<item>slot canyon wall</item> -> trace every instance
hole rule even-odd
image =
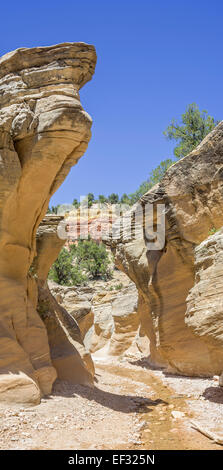
[[[104,241],[112,247],[117,267],[127,274],[137,287],[139,295],[139,314],[142,326],[150,341],[150,360],[155,364],[166,367],[168,371],[193,376],[207,376],[215,374],[220,375],[223,370],[222,339],[222,322],[223,314],[221,296],[221,262],[222,236],[221,232],[209,238],[211,232],[220,228],[223,224],[223,121],[201,142],[195,150],[169,168],[161,182],[150,190],[124,217],[124,226],[119,236],[117,221],[113,231],[113,237],[105,237]],[[147,249],[149,239],[146,234],[147,228],[146,224],[151,225],[151,221],[141,217],[142,207],[146,208],[148,202],[155,208],[158,204],[165,204],[165,246],[161,249],[151,250]],[[135,236],[129,238],[128,229],[127,217],[135,227]],[[154,223],[159,224],[159,220],[154,212]],[[137,237],[138,233],[143,233],[143,237]]]
[[[96,54],[93,46],[82,43],[65,43],[49,47],[25,48],[18,49],[3,56],[0,60],[0,284],[1,288],[0,311],[0,400],[35,404],[39,403],[41,395],[49,393],[56,378],[58,360],[52,363],[46,327],[35,309],[34,292],[31,267],[36,254],[36,235],[37,229],[47,210],[50,198],[63,181],[71,168],[85,152],[91,135],[91,118],[82,108],[79,96],[79,89],[93,77],[96,61]]]
[[[31,267],[30,285],[32,286],[29,297],[32,291],[32,302],[38,312],[46,327],[52,363],[56,370],[58,379],[80,384],[93,385],[94,367],[90,354],[86,350],[82,338],[82,333],[77,322],[69,313],[66,309],[60,306],[50,291],[48,285],[47,278],[50,267],[56,259],[65,241],[58,237],[58,225],[62,222],[64,218],[60,216],[46,214],[37,231],[36,243],[36,250],[37,254]]]
[[[91,354],[101,351],[108,356],[121,356],[135,342],[149,338],[142,347],[146,356],[147,349],[152,364],[165,367],[167,371],[192,376],[220,375],[223,370],[222,286],[223,210],[223,121],[214,129],[193,152],[170,167],[163,179],[124,215],[124,221],[131,220],[135,236],[129,237],[125,223],[117,238],[105,235],[104,242],[113,250],[116,266],[131,279],[120,292],[109,292],[109,287],[96,290],[88,286],[80,288],[52,286],[51,293],[46,282],[49,269],[64,243],[57,235],[57,227],[62,217],[52,215],[44,217],[51,197],[64,180],[72,166],[76,164],[85,151],[91,136],[91,117],[82,109],[78,90],[93,77],[96,61],[95,47],[82,43],[63,43],[55,46],[16,50],[0,58],[0,284],[1,288],[0,313],[0,401],[28,404],[39,404],[41,396],[49,394],[57,377],[74,383],[93,384],[94,369]],[[161,203],[165,205],[165,245],[160,249],[148,250],[148,219],[142,218],[142,209],[151,204],[154,208]],[[113,233],[119,233],[119,218],[112,227]]]
[[[214,234],[210,236],[195,248],[195,280],[194,285],[190,291],[187,298],[187,308],[185,316],[186,325],[191,328],[194,332],[205,344],[209,352],[212,364],[214,364],[215,370],[218,374],[222,373],[223,355],[223,275],[223,230],[222,228]],[[219,382],[222,387],[223,384],[222,375],[221,374]]]

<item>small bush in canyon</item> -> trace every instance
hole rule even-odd
[[[105,247],[102,243],[98,244],[92,240],[88,239],[89,240],[79,240],[77,244],[78,245],[72,244],[69,251],[65,248],[62,249],[57,259],[52,266],[49,273],[49,278],[61,285],[68,285],[66,286],[86,284],[91,279],[103,279],[105,280],[112,277],[111,264],[111,260]]]
[[[65,285],[69,286],[74,285],[81,285],[87,281],[87,276],[82,273],[78,266],[73,265],[73,257],[71,253],[63,247],[59,254],[57,260],[53,264],[50,270],[48,278],[56,282],[61,285]]]
[[[77,245],[73,244],[70,250],[74,257],[75,265],[79,267],[81,271],[87,272],[88,277],[94,279],[98,278],[107,279],[111,277],[111,260],[104,244],[102,243],[97,243],[90,239],[86,240],[79,240]]]

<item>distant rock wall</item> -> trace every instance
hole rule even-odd
[[[136,287],[123,273],[120,272],[115,274],[115,279],[105,282],[90,282],[88,286],[70,287],[60,286],[50,281],[49,284],[51,291],[62,307],[66,308],[79,325],[86,349],[91,353],[101,353],[107,356],[120,356],[125,353],[132,344],[136,342],[138,350],[142,347],[145,355],[149,355],[149,344],[145,342],[145,346],[143,349],[143,342],[145,335],[140,329],[140,321],[138,313],[138,295]],[[114,286],[122,286],[116,290]]]
[[[0,311],[0,400],[27,403],[38,403],[42,394],[49,393],[56,376],[56,371],[52,364],[46,328],[34,307],[36,293],[33,281],[29,271],[36,253],[36,231],[47,209],[50,198],[63,181],[71,168],[86,150],[91,134],[91,118],[82,108],[79,97],[79,89],[93,76],[96,60],[95,47],[82,43],[65,43],[54,46],[29,49],[24,48],[8,53],[0,59],[0,251],[0,284],[1,288]]]

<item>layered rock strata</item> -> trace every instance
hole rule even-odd
[[[93,76],[96,60],[95,47],[82,43],[65,43],[54,46],[29,49],[24,48],[8,53],[0,59],[0,284],[1,288],[0,313],[0,400],[28,403],[38,403],[42,394],[49,393],[56,376],[56,371],[52,364],[46,329],[32,302],[33,291],[30,282],[29,270],[36,255],[36,231],[47,209],[50,198],[63,181],[70,169],[78,160],[86,149],[91,135],[91,118],[82,108],[79,97],[79,89]]]
[[[120,356],[124,354],[132,344],[137,336],[138,337],[139,324],[138,305],[138,295],[134,284],[130,283],[126,286],[117,291],[109,292],[104,291],[98,292],[93,296],[91,310],[93,314],[94,318],[93,324],[86,334],[84,340],[85,345],[90,352],[105,356]],[[149,349],[148,347],[147,356],[149,353]]]
[[[210,354],[211,361],[214,366],[216,374],[220,375],[223,370],[223,229],[208,237],[208,238],[195,248],[195,283],[187,297],[186,323],[193,331],[205,344]],[[223,385],[222,378],[219,383]]]
[[[138,288],[140,301],[139,314],[143,320],[143,327],[150,340],[151,360],[157,364],[167,366],[169,371],[176,372],[181,374],[202,376],[216,374],[223,368],[223,362],[219,356],[219,361],[213,361],[213,356],[207,343],[196,333],[204,327],[188,328],[188,324],[194,321],[185,318],[187,307],[186,299],[195,282],[195,249],[202,241],[206,239],[213,228],[218,229],[223,225],[223,122],[221,122],[201,143],[193,152],[173,165],[167,172],[161,182],[150,190],[124,217],[123,226],[121,230],[117,220],[113,229],[113,238],[107,239],[107,243],[112,246],[117,266],[133,280]],[[159,232],[163,215],[165,222],[165,237],[164,244],[159,244],[159,235],[156,244],[153,244],[153,229]],[[165,205],[160,216],[157,208],[161,204]],[[145,212],[152,204],[153,214],[148,209],[148,217]],[[129,219],[131,223],[132,233],[129,232]]]
[[[55,283],[49,282],[50,289],[55,298],[62,307],[66,309],[77,322],[79,326],[86,349],[91,353],[99,352],[107,356],[120,356],[124,354],[133,343],[136,343],[137,352],[140,348],[145,355],[149,355],[149,346],[148,341],[144,341],[145,335],[140,324],[138,312],[138,294],[134,283],[130,282],[127,276],[120,272],[115,272],[113,280],[109,281],[94,282],[90,282],[88,286],[60,286]]]
[[[94,368],[93,362],[90,355],[85,349],[80,329],[76,321],[65,308],[58,304],[48,288],[47,278],[50,267],[57,257],[65,241],[60,239],[57,232],[58,224],[62,222],[63,217],[47,215],[41,223],[37,231],[37,254],[32,265],[32,278],[36,281],[38,292],[38,303],[35,307],[46,326],[52,363],[56,370],[58,378],[73,383],[85,384],[89,385],[93,384]]]
[[[84,338],[88,330],[92,327],[94,320],[94,316],[92,310],[92,306],[91,302],[94,295],[94,288],[87,286],[61,286],[51,281],[49,281],[50,290],[59,304],[65,309],[66,309],[69,313],[77,322],[81,332],[82,338]]]
[[[134,285],[129,286],[131,287],[121,290],[112,303],[112,316],[114,324],[114,329],[112,333],[110,341],[108,350],[108,354],[114,356],[121,356],[131,345],[136,335],[139,328],[138,301],[137,291]]]

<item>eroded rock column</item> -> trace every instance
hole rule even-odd
[[[69,314],[67,310],[57,303],[48,286],[47,279],[48,273],[51,266],[56,259],[65,241],[58,236],[58,225],[65,223],[63,216],[46,215],[39,227],[37,231],[37,255],[34,259],[31,269],[30,281],[34,282],[33,289],[37,289],[37,293],[38,303],[33,303],[46,327],[52,363],[56,370],[58,378],[76,384],[92,385],[94,376],[94,366],[90,355],[85,349],[80,329],[75,319]]]
[[[29,270],[36,253],[36,230],[47,209],[50,198],[63,181],[70,169],[78,160],[86,149],[91,135],[91,118],[82,108],[79,97],[79,89],[93,76],[96,60],[95,47],[82,43],[65,43],[56,46],[27,49],[19,49],[3,56],[0,60],[0,282],[1,290],[0,313],[0,400],[39,403],[41,394],[49,393],[57,374],[51,360],[46,329],[28,296],[29,286]]]

